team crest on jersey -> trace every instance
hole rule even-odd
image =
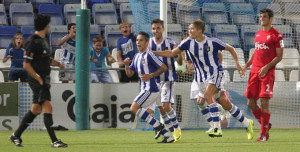
[[[270,36],[269,34],[267,37],[267,41],[270,37]]]
[[[47,51],[45,50],[44,49],[43,54],[47,54]]]
[[[142,59],[142,64],[145,64],[145,59]]]
[[[210,46],[207,46],[206,49],[207,52],[211,51],[210,50]]]

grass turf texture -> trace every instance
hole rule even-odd
[[[57,137],[70,146],[66,148],[52,148],[50,144],[50,139],[46,131],[33,131],[29,130],[24,132],[22,136],[24,147],[16,147],[8,140],[8,136],[14,131],[0,131],[0,152],[15,152],[19,151],[26,152],[45,152],[52,151],[75,152],[116,152],[120,151],[125,152],[133,152],[137,151],[144,152],[172,152],[176,151],[185,152],[199,151],[210,152],[215,152],[219,151],[226,152],[261,152],[259,151],[268,152],[288,152],[292,151],[295,152],[300,151],[300,129],[272,129],[270,135],[269,141],[265,142],[256,142],[256,138],[258,138],[259,130],[255,129],[255,135],[253,140],[249,141],[247,139],[246,131],[243,129],[227,129],[223,130],[223,137],[219,138],[211,138],[203,132],[206,130],[182,130],[183,137],[181,141],[177,143],[165,144],[158,144],[155,142],[162,140],[161,136],[159,140],[154,140],[154,132],[148,131],[128,131],[125,129],[97,129],[98,130],[75,131],[77,130],[63,131],[56,131]]]

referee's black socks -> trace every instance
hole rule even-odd
[[[23,119],[18,129],[16,130],[14,134],[16,137],[20,137],[21,135],[24,131],[33,121],[36,116],[37,115],[34,115],[31,111],[30,109],[25,115],[23,118]]]
[[[53,124],[52,114],[46,113],[44,113],[44,123],[50,137],[52,141],[53,142],[57,141],[57,139],[54,131],[52,127],[51,127]]]

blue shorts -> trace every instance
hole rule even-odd
[[[9,71],[8,76],[8,80],[12,81],[16,81],[20,79],[21,82],[27,82],[27,72],[25,71],[20,71],[22,72],[17,71],[19,72]]]

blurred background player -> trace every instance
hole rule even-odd
[[[168,69],[166,65],[162,63],[162,62],[148,47],[149,39],[149,35],[144,32],[140,32],[137,38],[137,46],[139,53],[135,56],[131,63],[130,57],[128,57],[124,60],[126,76],[130,77],[134,75],[134,73],[138,73],[141,83],[140,88],[140,92],[133,102],[129,110],[145,121],[153,127],[157,133],[154,139],[156,139],[162,134],[164,138],[160,143],[170,143],[174,142],[173,136],[166,130],[163,124],[162,124],[148,113],[147,109],[152,107],[159,98],[160,93],[155,78],[164,72]],[[130,63],[132,64],[129,66]],[[150,109],[153,110],[155,109]]]
[[[174,103],[174,96],[173,98],[175,82],[177,79],[175,67],[174,63],[176,58],[172,58],[160,57],[159,58],[168,68],[169,69],[156,78],[158,84],[159,84],[160,88],[161,100],[157,100],[156,106],[157,105],[165,124],[173,134],[175,141],[179,141],[181,138],[181,130],[177,119],[176,112],[172,107]],[[172,39],[164,37],[162,35],[164,31],[164,23],[162,20],[158,19],[154,19],[151,24],[154,37],[150,38],[149,44],[148,47],[150,50],[157,51],[171,50],[178,46],[177,45],[176,42]],[[182,63],[182,59],[181,55],[178,55],[177,59],[176,57],[177,62]]]
[[[274,12],[270,9],[265,8],[265,9],[260,10],[260,14],[259,18],[262,29],[257,32],[255,36],[255,49],[254,53],[249,59],[244,68],[244,72],[251,65],[252,65],[248,82],[247,89],[245,95],[247,98],[247,103],[256,119],[261,123],[261,129],[260,136],[256,141],[265,141],[269,139],[269,131],[271,127],[270,120],[271,112],[270,114],[269,104],[270,100],[273,96],[273,88],[275,77],[275,68],[276,64],[282,60],[284,44],[282,34],[280,33],[271,25],[273,20]],[[261,102],[261,108],[257,102],[259,98]]]
[[[134,56],[138,53],[138,50],[136,44],[136,37],[134,33],[131,33],[130,26],[127,22],[124,22],[120,24],[120,31],[123,35],[123,37],[119,38],[117,42],[117,58],[119,65],[120,68],[124,68],[125,66],[123,61],[128,57],[131,60],[133,60]],[[135,74],[130,78],[128,78],[124,70],[120,70],[121,78],[120,77],[120,82],[132,82],[130,81],[136,82],[138,81],[138,77],[137,74]]]
[[[64,68],[64,64],[54,60],[55,59],[50,58],[50,48],[48,42],[45,37],[49,33],[50,25],[50,16],[46,15],[38,15],[34,21],[34,25],[35,31],[33,35],[31,35],[25,45],[24,63],[24,67],[28,74],[28,82],[31,89],[33,93],[33,102],[31,108],[31,110],[26,113],[23,119],[18,128],[9,138],[17,147],[23,147],[22,142],[21,136],[27,127],[32,123],[36,116],[40,114],[43,110],[44,114],[44,123],[52,142],[51,145],[53,147],[67,147],[68,145],[59,140],[58,140],[52,127],[53,123],[52,112],[51,96],[50,91],[50,75],[51,69],[50,65],[55,66],[59,66],[60,68]]]
[[[23,68],[23,64],[24,60],[23,55],[24,57],[24,39],[22,33],[18,33],[14,35],[14,36],[11,43],[6,50],[6,52],[3,59],[3,63],[7,62],[7,60],[11,59],[11,68]],[[24,70],[10,70],[8,74],[8,82],[12,82],[17,81],[20,79],[21,82],[27,82],[27,72]]]
[[[93,38],[93,46],[92,46],[90,51],[91,59],[90,67],[93,68],[106,68],[106,66],[105,59],[107,58],[110,63],[113,63],[117,61],[111,56],[111,55],[108,49],[109,48],[103,47],[104,40],[102,36],[98,35],[94,37]],[[94,83],[100,82],[105,83],[111,83],[112,81],[112,79],[108,71],[106,70],[91,70],[91,82]]]
[[[69,23],[67,29],[68,27],[68,35],[65,36],[59,41],[58,46],[62,46],[60,47],[65,51],[61,51],[60,54],[60,62],[65,64],[65,69],[68,69],[75,68],[75,55],[76,37],[76,24],[74,23]],[[59,80],[63,82],[61,83],[68,83],[68,81],[73,81],[75,84],[75,71],[65,70],[61,71],[59,71]]]

